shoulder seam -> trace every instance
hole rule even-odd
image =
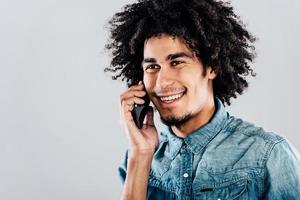
[[[263,155],[262,163],[263,175],[263,179],[266,179],[267,175],[267,169],[266,165],[271,153],[276,145],[279,143],[280,143],[286,139],[282,138],[280,139],[276,140],[278,141],[273,141],[267,142],[268,146],[268,148],[264,156]],[[264,188],[263,188],[262,191],[266,189]]]
[[[269,147],[268,148],[263,158],[264,162],[263,164],[265,168],[265,166],[267,161],[272,151],[277,144],[282,142],[286,140],[283,138],[278,139],[280,140],[274,141],[270,141]]]

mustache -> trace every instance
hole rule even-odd
[[[155,88],[153,92],[150,92],[151,95],[159,96],[159,95],[163,94],[178,93],[186,91],[186,88],[182,87],[167,87],[163,88]]]

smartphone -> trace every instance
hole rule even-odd
[[[150,100],[147,94],[143,97],[143,98],[145,102],[144,104],[134,104],[134,107],[132,111],[131,112],[133,119],[136,125],[139,129],[141,129],[143,125],[143,122],[147,113],[150,102]]]

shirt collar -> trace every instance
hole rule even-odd
[[[171,128],[172,127],[168,127],[166,131],[165,131],[168,138],[169,146],[169,152],[171,159],[174,159],[180,150],[184,142],[193,153],[198,154],[205,148],[208,144],[223,128],[227,119],[228,115],[220,99],[216,98],[215,100],[216,110],[213,116],[209,122],[203,126],[196,130],[185,138],[180,138],[175,135]]]

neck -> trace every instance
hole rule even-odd
[[[171,128],[175,134],[177,136],[183,138],[187,137],[190,134],[203,126],[208,123],[213,116],[216,109],[214,99],[213,97],[212,97],[208,99],[206,105],[197,113],[193,116],[185,123],[179,127],[173,126],[171,126]]]

